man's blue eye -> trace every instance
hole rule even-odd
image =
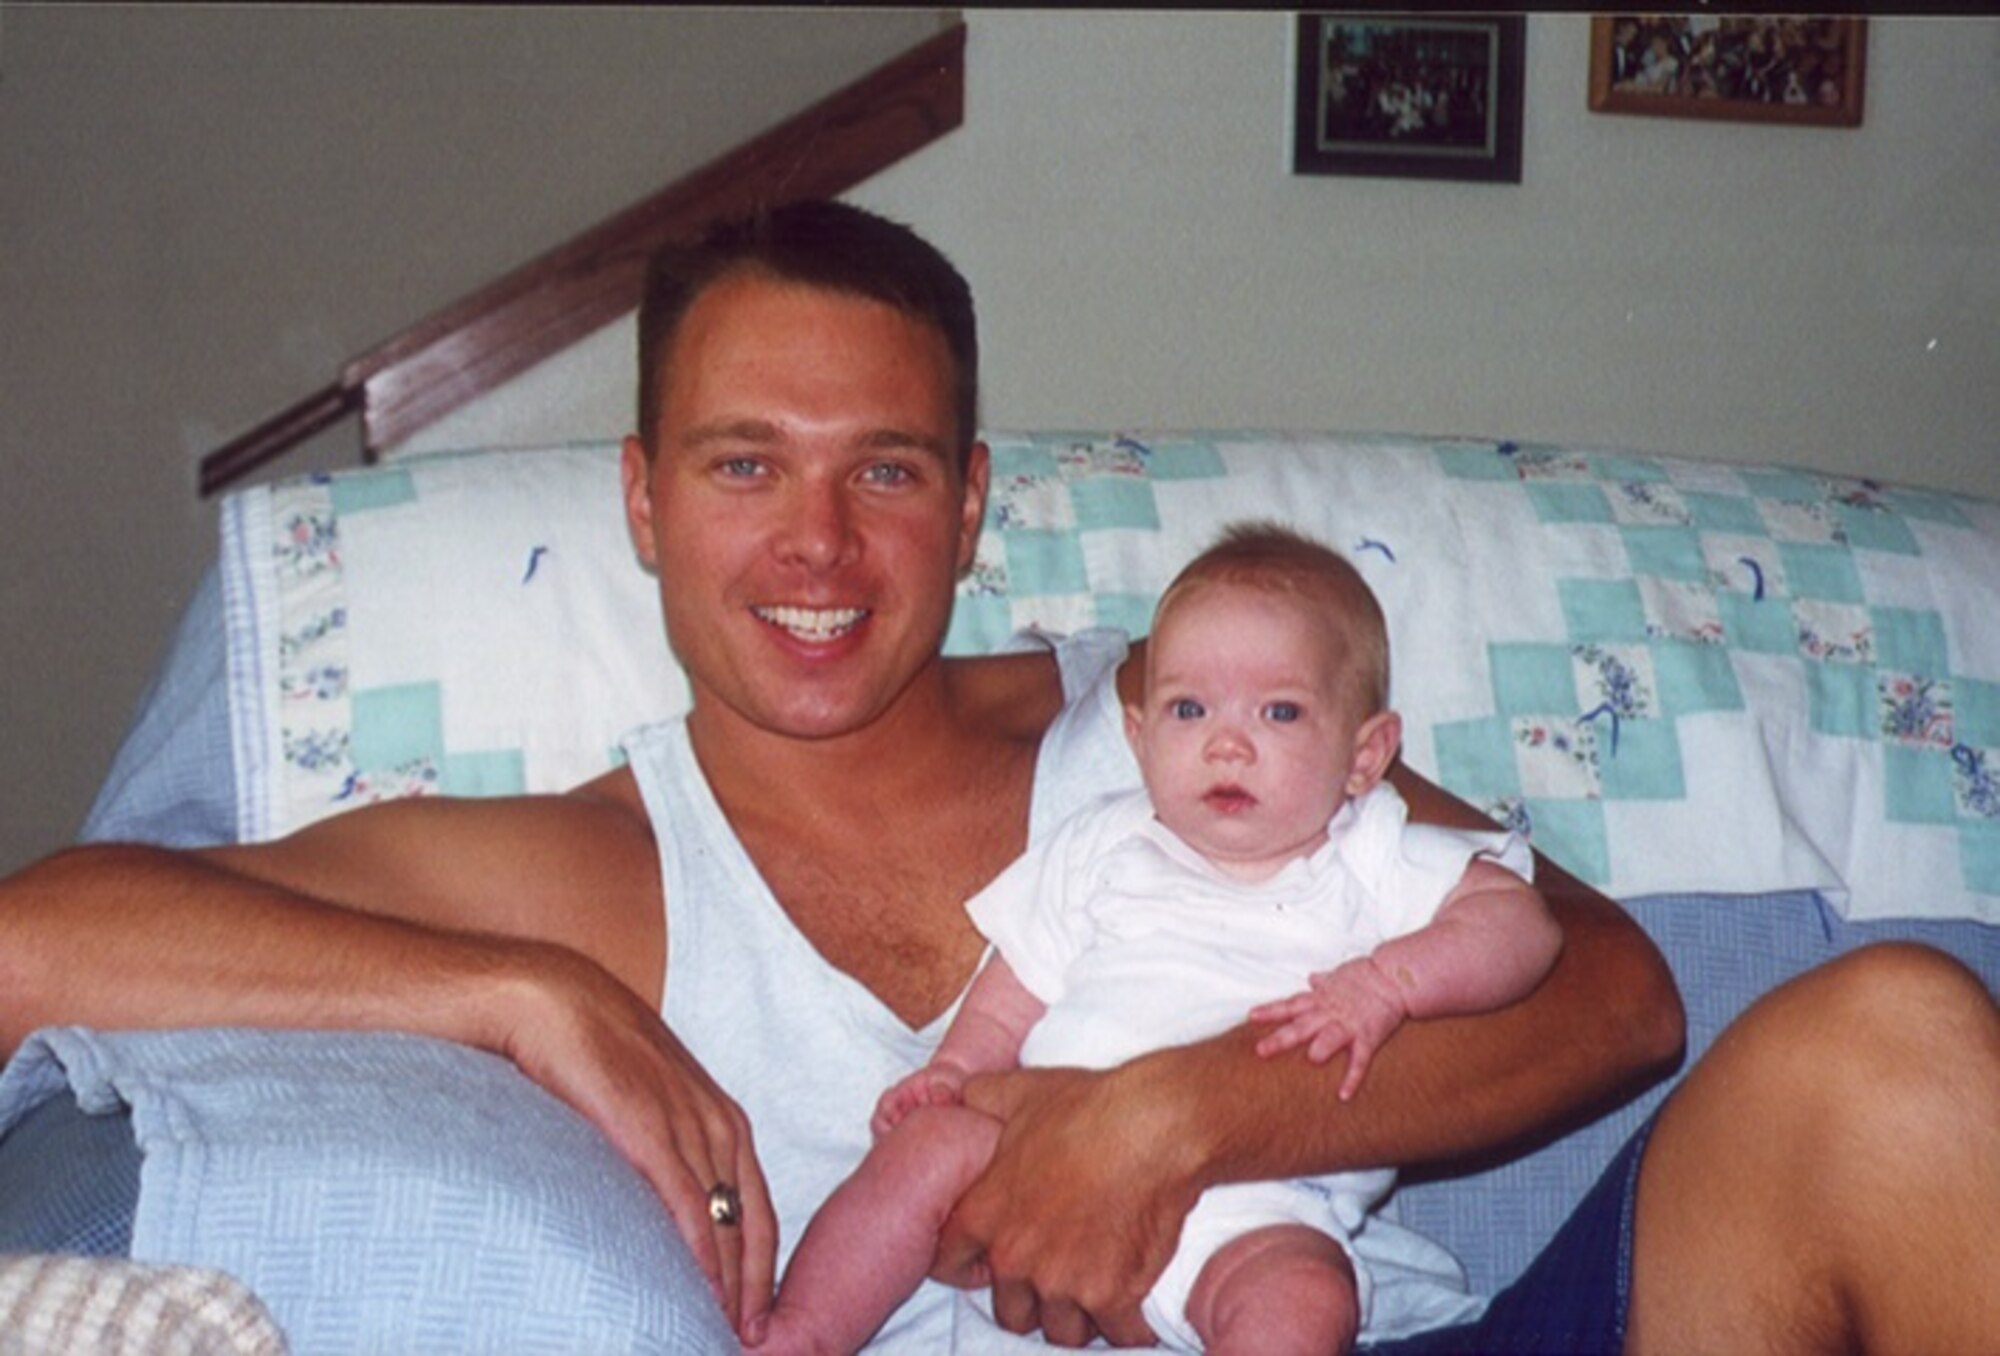
[[[894,463],[880,463],[869,468],[867,476],[870,480],[883,484],[902,484],[913,478],[912,473],[907,467]]]
[[[1172,703],[1170,709],[1174,718],[1178,720],[1197,720],[1206,713],[1201,703],[1193,699],[1181,698]]]
[[[1275,723],[1290,723],[1299,720],[1302,713],[1298,705],[1293,702],[1272,702],[1266,709],[1267,717]]]

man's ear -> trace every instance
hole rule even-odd
[[[627,435],[622,442],[620,470],[626,522],[629,536],[639,560],[649,571],[657,568],[657,551],[653,528],[653,513],[650,489],[652,462],[638,436]]]
[[[1347,794],[1351,798],[1363,795],[1381,781],[1393,763],[1400,749],[1402,730],[1400,715],[1393,711],[1383,711],[1365,721],[1357,733],[1352,767],[1346,785]]]
[[[990,481],[990,451],[985,441],[975,441],[968,451],[965,469],[964,497],[961,510],[961,532],[957,562],[957,576],[963,578],[973,565],[982,529]]]

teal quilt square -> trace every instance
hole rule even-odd
[[[1826,488],[1822,479],[1798,472],[1780,469],[1745,469],[1737,473],[1753,497],[1791,503],[1808,503],[1823,502],[1826,497]]]
[[[1477,801],[1519,796],[1521,790],[1511,728],[1506,718],[1480,718],[1438,724],[1432,729],[1439,783],[1462,797]]]
[[[1950,661],[1944,625],[1939,614],[1926,610],[1887,608],[1873,608],[1871,612],[1876,661],[1885,668],[1908,674],[1937,678],[1950,674]]]
[[[356,769],[372,770],[398,767],[420,759],[441,757],[444,750],[441,686],[435,682],[358,689],[353,692],[351,755]]]
[[[2000,683],[1959,677],[1953,682],[1954,720],[1957,737],[1964,742],[1978,747],[2000,747]]]
[[[1949,825],[1957,820],[1956,803],[1953,788],[1953,764],[1948,752],[1932,748],[1885,744],[1882,751],[1885,784],[1884,807],[1885,817],[1892,823]]]
[[[1602,795],[1608,800],[1677,800],[1685,797],[1686,790],[1677,732],[1673,721],[1636,719],[1619,722],[1614,753],[1607,731],[1599,736],[1600,763],[1598,768]]]
[[[343,516],[413,502],[418,496],[412,475],[404,468],[338,473],[331,478],[329,489],[331,501],[337,513]]]
[[[1574,713],[1578,703],[1572,649],[1564,645],[1521,643],[1489,644],[1488,659],[1498,715],[1505,717],[1519,715],[1557,715]]]
[[[1684,490],[1682,494],[1695,526],[1704,531],[1746,536],[1768,536],[1768,529],[1754,502],[1746,497],[1705,491]]]
[[[1968,888],[1983,894],[2000,895],[2000,821],[1971,821],[1960,824],[1959,833],[1960,856],[1963,878]]]
[[[1130,476],[1107,476],[1075,480],[1070,487],[1070,496],[1078,528],[1119,528],[1158,529],[1160,524],[1152,484],[1146,479]]]
[[[1556,582],[1570,640],[1577,642],[1639,642],[1648,638],[1647,622],[1643,600],[1636,582],[1632,580],[1561,579]]]
[[[1007,568],[1010,592],[1016,597],[1035,595],[1087,593],[1089,589],[1087,569],[1080,542],[1075,533],[1067,530],[1023,529],[1009,532],[1005,538]]]
[[[449,796],[488,797],[521,795],[526,791],[525,762],[520,750],[495,750],[445,755],[440,771],[440,791]]]
[[[1057,461],[1048,449],[1034,444],[1009,442],[990,446],[990,474],[995,479],[1005,476],[1044,477],[1056,475],[1058,469]]]
[[[1511,459],[1494,446],[1481,448],[1465,447],[1439,447],[1434,451],[1441,470],[1452,478],[1468,480],[1517,482],[1520,477]]]
[[[1728,651],[1719,646],[1661,640],[1653,645],[1652,654],[1658,692],[1664,712],[1675,716],[1701,712],[1743,711],[1746,704]]]
[[[1227,467],[1220,453],[1214,446],[1205,443],[1181,442],[1149,446],[1150,456],[1148,463],[1149,474],[1156,480],[1184,480],[1217,478],[1227,475]]]
[[[1797,625],[1789,604],[1781,599],[1756,599],[1737,593],[1726,592],[1716,595],[1728,646],[1748,652],[1770,654],[1796,654],[1799,643]]]
[[[1792,597],[1846,603],[1858,603],[1864,601],[1864,592],[1859,573],[1848,550],[1842,547],[1809,543],[1782,542],[1777,545]]]
[[[1957,501],[1950,494],[1899,487],[1885,491],[1883,500],[1905,518],[1963,528],[1972,526]]]
[[[1012,630],[1010,601],[1005,597],[996,595],[961,596],[955,600],[952,616],[944,644],[945,652],[955,655],[982,654],[990,652],[1008,637]]]
[[[1526,485],[1526,491],[1540,521],[1547,524],[1608,524],[1614,521],[1611,505],[1600,486],[1591,483],[1553,482],[1531,482]]]
[[[1917,555],[1921,553],[1918,542],[1903,518],[1884,509],[1837,503],[1833,507],[1835,519],[1848,543],[1854,547],[1904,555]]]
[[[1698,533],[1691,529],[1671,526],[1628,525],[1620,529],[1634,573],[1690,582],[1705,582],[1708,577],[1707,562],[1702,552]]]
[[[1825,735],[1873,739],[1879,734],[1878,695],[1875,671],[1870,665],[1822,662],[1806,665],[1809,727],[1816,732]]]
[[[1143,637],[1150,632],[1156,600],[1150,595],[1122,593],[1105,593],[1096,595],[1096,616],[1098,624],[1118,628],[1134,639]]]
[[[1608,837],[1601,803],[1593,800],[1555,800],[1531,798],[1525,802],[1535,847],[1565,869],[1589,883],[1600,885],[1610,879],[1611,871]]]
[[[1660,483],[1669,479],[1665,470],[1655,460],[1612,454],[1593,456],[1593,468],[1600,479],[1624,483]]]

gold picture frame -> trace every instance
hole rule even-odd
[[[1593,18],[1590,43],[1589,108],[1607,113],[1855,128],[1861,124],[1865,65],[1866,19],[1785,15],[1621,14]]]

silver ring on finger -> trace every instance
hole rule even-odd
[[[720,1227],[735,1227],[742,1221],[742,1204],[740,1191],[733,1185],[719,1181],[710,1188],[707,1197],[707,1209],[712,1222]]]

